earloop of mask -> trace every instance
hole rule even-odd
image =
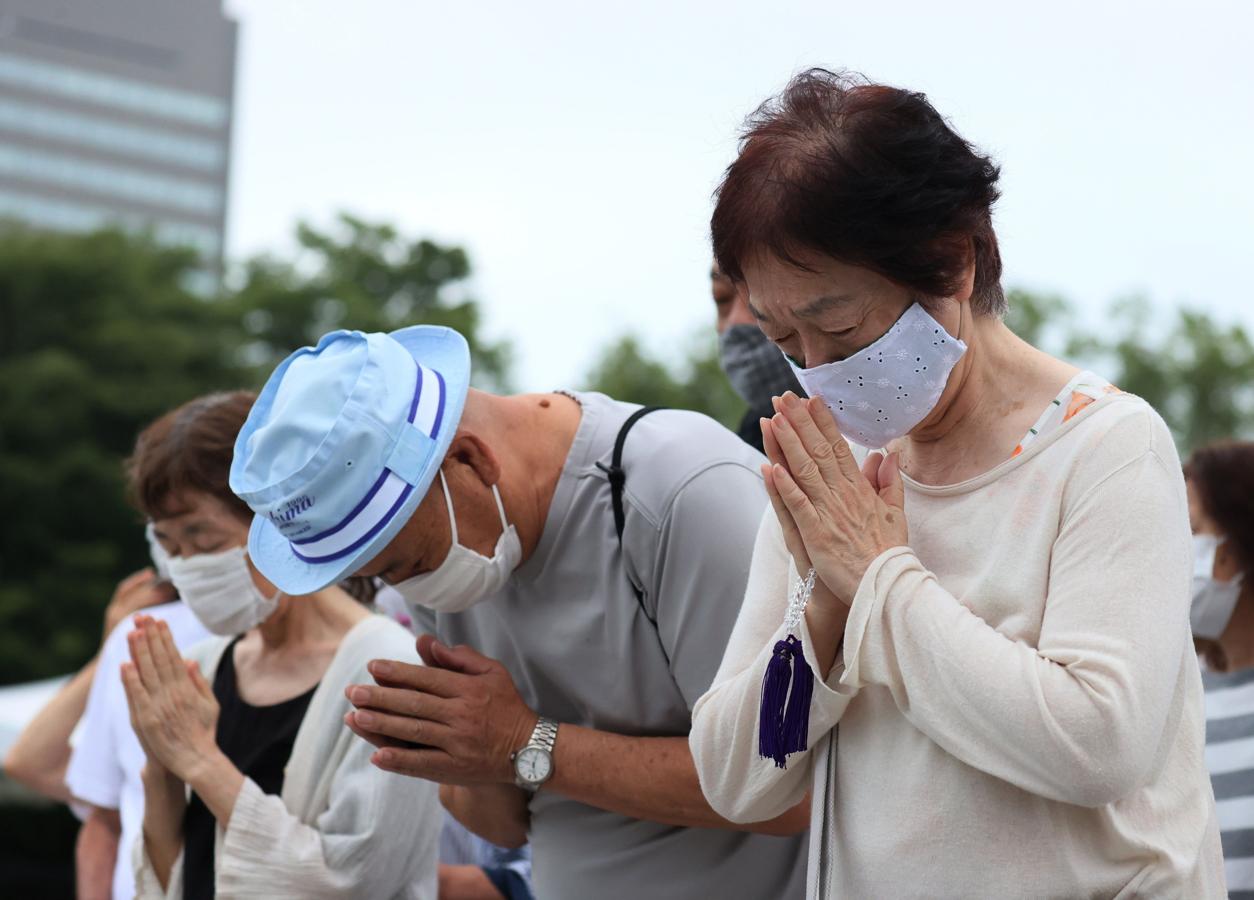
[[[455,518],[454,509],[446,479],[441,468],[439,474],[445,499],[450,522],[453,546],[459,544],[458,530]]]

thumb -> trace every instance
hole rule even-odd
[[[494,661],[465,645],[450,647],[433,640],[429,646],[430,653],[435,664],[442,668],[471,675],[485,674],[491,670]]]
[[[211,688],[208,684],[200,670],[198,663],[192,660],[183,660],[190,679],[197,690],[203,695],[208,698],[213,698],[213,693]]]
[[[900,510],[904,510],[904,485],[902,481],[899,465],[899,454],[895,452],[885,457],[879,468],[879,497],[890,506]]]

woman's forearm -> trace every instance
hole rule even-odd
[[[162,888],[168,888],[170,873],[183,847],[183,821],[187,803],[185,784],[156,763],[149,762],[143,773],[145,803],[143,825],[143,834],[147,856]]]
[[[53,698],[24,729],[4,758],[5,775],[44,795],[62,802],[70,802],[71,794],[65,784],[65,775],[71,752],[69,742],[70,736],[84,711],[97,665],[98,656],[84,666]]]
[[[187,783],[205,804],[223,830],[227,828],[245,777],[217,746],[203,755],[195,768],[187,773]]]

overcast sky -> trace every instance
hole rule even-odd
[[[489,336],[510,338],[517,351],[517,385],[527,391],[577,384],[600,348],[627,329],[637,331],[660,353],[679,356],[687,338],[713,318],[707,283],[710,194],[733,153],[742,117],[799,69],[812,65],[858,70],[877,80],[922,90],[959,131],[1001,162],[1003,196],[995,215],[1009,285],[1059,292],[1095,312],[1113,298],[1140,291],[1165,310],[1183,301],[1254,328],[1250,272],[1254,239],[1254,16],[1248,3],[1086,3],[764,2],[602,4],[580,3],[433,3],[416,0],[226,0],[241,27],[234,166],[228,241],[232,256],[288,248],[298,218],[326,224],[341,209],[469,249]]]

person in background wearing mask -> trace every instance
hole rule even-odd
[[[732,820],[753,821],[790,808],[809,792],[814,799],[809,886],[813,897],[1065,897],[1218,898],[1226,895],[1215,809],[1202,759],[1203,689],[1186,622],[1190,565],[1185,489],[1170,431],[1149,404],[1023,342],[1005,326],[997,239],[991,222],[999,169],[954,131],[922,93],[811,69],[754,113],[719,189],[710,228],[722,270],[743,286],[764,332],[788,354],[812,400],[785,394],[763,426],[769,466],[763,472],[774,512],[760,532],[744,606],[713,687],[696,704],[690,744],[710,805]],[[859,469],[845,436],[877,452]]]
[[[168,555],[171,578],[182,599],[215,636],[180,656],[166,624],[139,614],[129,638],[130,659],[120,669],[132,723],[145,754],[143,839],[137,851],[137,896],[191,899],[217,896],[283,898],[334,896],[436,900],[436,854],[441,818],[434,784],[390,775],[369,764],[373,748],[344,729],[345,687],[366,677],[366,661],[379,656],[414,661],[411,636],[395,622],[370,612],[333,581],[317,591],[284,594],[256,573],[245,550],[251,513],[226,486],[233,444],[255,398],[251,393],[237,392],[200,397],[163,416],[139,434],[129,471],[134,498]]]
[[[733,388],[749,407],[737,429],[740,438],[761,452],[763,447],[760,419],[774,414],[772,399],[790,390],[799,395],[805,396],[785,356],[764,334],[749,309],[745,295],[721,270],[715,260],[710,269],[711,292],[716,308],[716,330],[718,335],[720,364]]]
[[[369,666],[373,678],[350,688],[349,727],[378,745],[374,763],[384,770],[440,781],[445,805],[475,833],[507,847],[532,838],[535,896],[550,900],[687,897],[798,898],[802,891],[804,802],[761,823],[733,826],[711,810],[700,792],[687,743],[691,705],[708,686],[742,601],[751,544],[766,502],[757,468],[761,457],[712,419],[671,409],[649,414],[594,392],[496,396],[470,389],[470,356],[464,337],[446,328],[419,326],[388,334],[337,331],[291,356],[271,375],[237,442],[230,486],[255,512],[248,553],[264,577],[286,592],[308,593],[351,573],[379,577],[407,597],[427,667],[384,658]]]
[[[1235,900],[1254,900],[1254,441],[1217,443],[1194,451],[1184,468],[1194,546],[1191,619],[1194,641],[1205,663],[1203,681],[1206,691],[1206,753],[1222,837],[1229,896]]]
[[[69,803],[82,820],[75,847],[75,869],[78,900],[104,900],[134,897],[131,851],[143,816],[142,768],[145,760],[133,733],[118,670],[128,656],[127,636],[132,627],[127,617],[142,609],[151,618],[167,622],[177,647],[186,648],[208,636],[205,630],[175,594],[168,577],[167,558],[147,529],[153,567],[136,572],[120,582],[105,612],[105,637],[98,654],[74,676],[25,729],[5,759],[5,774],[54,799]]]

